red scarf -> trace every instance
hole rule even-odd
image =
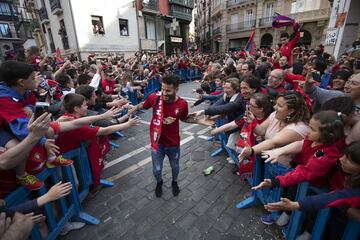
[[[160,138],[164,113],[163,97],[160,91],[159,93],[156,93],[157,97],[155,105],[153,109],[153,117],[150,124],[150,137],[152,150],[156,152],[158,148],[158,142]]]
[[[240,137],[236,144],[236,151],[240,153],[245,146],[251,146],[255,145],[255,137],[253,133],[254,125],[253,123],[249,124],[245,122],[242,128],[240,133]],[[244,159],[242,163],[240,163],[239,168],[239,175],[241,180],[245,180],[247,178],[251,178],[253,173],[253,168],[255,161],[255,156],[251,156],[251,157]]]

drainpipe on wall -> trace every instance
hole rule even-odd
[[[139,51],[142,51],[141,39],[140,35],[139,24],[139,17],[140,17],[138,13],[139,13],[140,10],[137,9],[137,6],[135,1],[132,3],[136,4],[133,6],[135,6],[136,14],[136,19],[137,27],[138,37]]]
[[[77,48],[76,52],[78,56],[79,61],[83,60],[81,58],[79,46],[77,34],[75,23],[73,12],[71,1],[71,0],[69,1],[70,11],[71,17],[73,25],[73,28],[75,36],[76,50]]]

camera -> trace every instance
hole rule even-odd
[[[319,71],[313,71],[312,73],[312,77],[315,81],[320,82],[321,80],[321,76]]]
[[[44,113],[49,111],[49,105],[50,107],[49,103],[45,102],[36,102],[35,109],[35,113],[34,118],[36,119],[42,115]]]

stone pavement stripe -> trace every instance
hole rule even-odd
[[[150,125],[150,122],[144,121],[145,120],[140,120],[141,123],[148,125]]]
[[[202,135],[212,129],[210,126],[208,127],[203,129],[197,132],[197,135]]]
[[[187,131],[188,131],[192,128],[198,126],[195,124],[190,124],[190,125],[182,129],[182,131],[186,132]]]
[[[201,139],[208,140],[209,137],[208,136],[201,135],[197,136],[197,137]]]
[[[110,181],[114,181],[130,173],[147,164],[151,162],[151,157],[149,157],[141,161],[136,164],[132,165],[129,167],[123,170],[117,174],[113,176],[108,178],[107,180]],[[182,140],[181,139],[180,146],[185,144],[196,138],[194,136],[190,136],[186,138]]]
[[[182,133],[187,135],[191,135],[191,136],[195,134],[196,133],[194,133],[187,131],[183,131]]]
[[[132,172],[140,167],[136,164],[134,165],[133,165],[125,169],[119,173],[107,179],[109,181],[113,181],[118,179]],[[150,157],[149,160],[151,160]]]
[[[150,148],[150,144],[149,144],[144,147],[141,147],[135,150],[120,157],[109,162],[105,165],[104,169],[106,169],[110,167],[127,159],[131,157],[140,153],[140,152],[148,150]]]

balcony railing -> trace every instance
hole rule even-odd
[[[216,35],[221,33],[221,31],[220,27],[218,27],[213,30],[213,35]]]
[[[176,4],[190,8],[194,8],[194,1],[192,0],[169,0],[170,5],[172,3]]]
[[[156,0],[152,0],[145,2],[143,1],[142,3],[143,9],[147,9],[151,10],[158,11],[158,5]]]
[[[209,38],[210,40],[211,36],[210,32],[206,32],[206,35],[205,35],[208,40]]]
[[[49,19],[46,8],[45,7],[41,7],[43,8],[40,8],[39,13],[39,15],[41,23],[48,23],[49,21]]]
[[[56,50],[54,42],[50,42],[50,49],[52,53],[55,53]],[[65,50],[65,47],[64,48]]]
[[[25,7],[26,9],[31,10],[34,6],[35,8],[35,0],[26,0],[24,1]]]
[[[255,27],[256,22],[255,20],[251,20],[249,21],[241,22],[234,24],[230,24],[226,26],[226,31],[229,32],[243,31],[251,29]]]
[[[330,13],[331,9],[330,8],[326,8],[324,9],[320,9],[302,12],[295,13],[288,15],[290,17],[297,20],[297,21],[306,22],[315,21],[323,19],[327,19],[330,17]]]
[[[221,3],[218,4],[213,6],[212,13],[211,11],[211,16],[215,16],[216,15],[220,12],[221,8]]]
[[[256,0],[231,0],[227,1],[227,3],[226,7],[228,7],[226,8],[233,7],[244,4],[253,2]]]
[[[180,19],[188,21],[190,21],[191,23],[192,19],[192,15],[188,13],[183,12],[174,10],[172,10],[171,13],[172,16],[178,19]]]
[[[60,0],[50,0],[50,3],[52,14],[57,15],[61,14],[63,12],[60,2]]]
[[[30,20],[30,25],[33,32],[40,32],[41,30],[40,25],[37,19],[33,20]]]
[[[66,36],[62,38],[63,49],[64,48],[66,50],[70,48],[69,46],[68,37]]]
[[[273,17],[267,17],[259,19],[259,27],[268,27],[272,26]]]

